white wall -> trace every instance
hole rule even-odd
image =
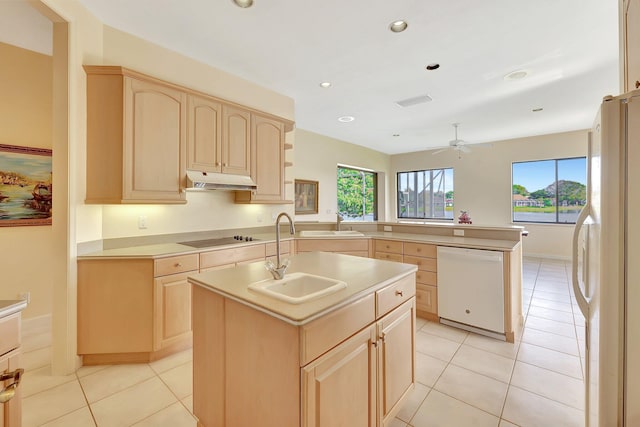
[[[462,154],[461,159],[453,150],[434,155],[429,151],[409,153],[391,156],[391,169],[392,177],[390,190],[395,195],[395,176],[397,172],[425,169],[454,167],[454,211],[467,210],[475,225],[511,225],[511,174],[512,162],[582,156],[587,156],[587,131],[576,131],[564,133],[538,136],[495,142],[492,147],[484,147],[472,148],[472,153]],[[571,239],[573,225],[549,225],[518,223],[525,226],[530,233],[524,240],[524,254],[528,256],[548,256],[568,259],[571,254]],[[391,199],[393,217],[396,218],[396,201],[395,196]]]
[[[386,209],[378,209],[379,220],[389,219],[388,184],[390,165],[390,158],[387,154],[311,132],[296,128],[295,135],[295,142],[293,176],[297,179],[301,179],[319,181],[319,200],[318,214],[296,216],[296,221],[335,221],[337,206],[337,168],[338,164],[374,170],[385,177],[386,185],[380,185],[380,198],[383,203],[387,200]]]

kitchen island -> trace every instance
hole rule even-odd
[[[201,427],[240,425],[285,426],[388,425],[414,385],[415,323],[415,266],[404,264],[338,254],[313,252],[293,256],[287,274],[303,273],[336,279],[347,286],[331,294],[306,302],[291,304],[249,289],[249,285],[272,277],[261,262],[192,275],[187,279],[193,286],[193,306],[194,413]]]

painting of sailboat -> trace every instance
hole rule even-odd
[[[52,219],[53,184],[52,179],[52,151],[48,149],[34,148],[0,144],[0,226],[47,225],[51,225]]]

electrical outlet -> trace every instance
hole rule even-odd
[[[21,300],[25,300],[28,303],[30,303],[30,293],[28,290],[27,292],[23,292],[18,294],[18,298]]]
[[[385,225],[384,227],[383,225],[383,230],[386,232],[391,232],[392,230],[392,226],[389,226]]]
[[[138,228],[141,229],[147,229],[147,217],[143,215],[140,215],[138,218]]]
[[[458,229],[454,229],[453,231],[453,235],[463,237],[464,235],[464,230]]]

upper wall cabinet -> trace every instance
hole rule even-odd
[[[291,203],[285,200],[284,179],[284,151],[285,129],[284,123],[253,113],[251,125],[251,150],[253,158],[251,175],[257,185],[257,191],[236,191],[236,203]]]
[[[635,90],[640,88],[640,0],[625,0],[624,4],[623,35],[624,55],[623,62],[625,91]]]
[[[222,120],[222,104],[210,98],[196,95],[188,94],[188,120],[187,169],[208,172],[222,172],[221,126]]]
[[[87,179],[86,202],[103,204],[132,203],[186,203],[183,181],[185,176],[184,163],[186,144],[186,126],[187,98],[186,93],[171,85],[121,67],[109,66],[84,66],[87,76]]]
[[[222,166],[222,172],[225,173],[250,176],[251,172],[251,112],[228,105],[223,105],[222,110],[222,157],[223,161]]]

